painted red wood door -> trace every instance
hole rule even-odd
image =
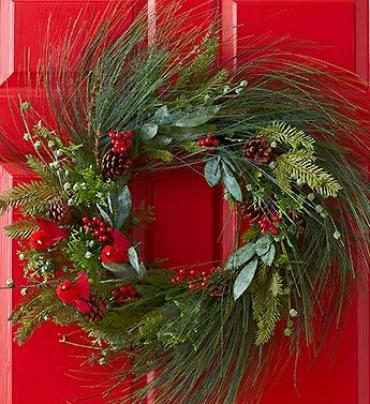
[[[204,2],[201,10],[210,16],[217,14],[221,19],[223,31],[223,57],[237,55],[245,36],[262,34],[272,39],[286,36],[315,44],[298,50],[358,72],[363,80],[368,81],[369,63],[368,3],[364,0],[269,0],[225,0]],[[138,203],[142,197],[155,206],[157,220],[143,236],[148,258],[168,257],[168,265],[181,265],[210,261],[221,258],[228,248],[228,231],[219,239],[223,221],[227,216],[219,190],[209,189],[199,176],[189,171],[178,171],[155,176],[136,186],[134,194]],[[347,319],[340,330],[333,331],[331,344],[326,346],[312,366],[304,351],[299,361],[295,382],[293,365],[289,365],[283,376],[268,387],[263,404],[369,404],[369,289],[364,284],[356,296]],[[80,387],[85,382],[64,375],[79,364],[80,359],[74,357],[84,355],[82,350],[57,342],[70,331],[50,325],[43,326],[23,348],[12,344],[10,325],[5,322],[12,305],[20,300],[19,291],[6,291],[0,295],[0,388],[1,404],[59,404],[71,402],[75,399],[96,393]],[[35,73],[42,49],[42,43],[49,16],[52,15],[52,43],[63,40],[63,33],[83,8],[85,20],[93,19],[106,5],[107,1],[0,0],[0,82],[0,107],[1,125],[11,129],[15,136],[21,137],[23,132],[9,111],[8,98],[26,97],[42,108],[42,99],[31,89],[25,89],[23,77],[26,70]],[[1,266],[0,277],[1,285],[10,277],[21,285],[20,266],[16,259],[15,246],[0,233]],[[22,174],[4,166],[0,172],[0,185],[2,190],[11,186],[12,182],[22,180]],[[133,18],[140,5],[133,0],[126,0],[124,6],[131,9]],[[184,9],[199,5],[199,0],[182,1]],[[156,0],[148,0],[149,9],[154,12],[158,5]],[[94,404],[104,402],[100,397],[93,397],[85,402]],[[11,220],[11,214],[1,218],[1,225]],[[197,19],[189,16],[189,24],[197,24]]]

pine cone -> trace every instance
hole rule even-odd
[[[88,315],[89,319],[93,321],[100,321],[104,318],[107,311],[107,307],[105,301],[102,299],[92,296],[91,295],[88,301],[89,302],[87,302],[90,308],[90,312]]]
[[[269,163],[271,159],[272,155],[272,151],[270,143],[265,139],[259,136],[252,138],[246,143],[245,152],[246,158],[253,161],[258,164],[262,164]]]
[[[247,218],[249,220],[250,224],[257,224],[259,220],[263,218],[266,214],[260,207],[256,207],[251,204],[243,204],[241,208],[241,212],[243,216]]]
[[[121,176],[125,174],[129,169],[131,165],[131,161],[129,159],[125,154],[121,153],[117,153],[109,149],[104,155],[102,159],[101,168],[102,174],[105,179],[113,179]]]
[[[72,218],[72,213],[70,207],[62,200],[58,198],[57,198],[50,200],[49,205],[48,216],[49,220],[57,224],[65,224],[70,222]]]

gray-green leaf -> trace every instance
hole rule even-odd
[[[272,241],[271,237],[267,235],[268,236],[261,237],[256,241],[255,246],[255,250],[258,256],[261,256],[266,254],[269,250],[272,243]]]
[[[256,257],[255,259],[248,263],[241,271],[235,280],[233,288],[234,300],[237,300],[248,288],[254,277],[258,264],[258,260]]]
[[[115,278],[121,279],[127,281],[134,281],[138,280],[139,277],[137,272],[130,264],[126,263],[121,264],[107,263],[102,263],[103,267],[108,270],[114,274]]]
[[[226,262],[225,267],[226,270],[237,268],[241,266],[254,257],[255,253],[255,248],[253,243],[249,243],[247,244],[246,244],[240,248],[230,256]]]
[[[158,132],[158,125],[154,123],[148,123],[146,124],[145,124],[140,128],[139,133],[142,140],[145,141],[149,140],[155,137]]]
[[[156,111],[154,115],[154,118],[156,122],[160,123],[166,120],[166,118],[168,118],[170,114],[169,113],[167,105],[163,106]]]
[[[180,127],[189,128],[196,127],[202,125],[206,123],[213,118],[214,118],[219,111],[221,107],[219,106],[213,106],[209,107],[203,108],[190,112],[186,113],[180,118],[175,122],[175,126]]]
[[[98,204],[96,205],[104,221],[110,225],[111,226],[113,226],[113,223],[111,218],[109,214]]]
[[[222,163],[223,173],[222,177],[225,188],[236,201],[241,202],[242,200],[242,193],[239,185],[233,173],[227,165],[223,162]]]
[[[212,187],[219,183],[221,176],[220,157],[216,157],[208,160],[205,166],[204,172],[205,178],[208,184]]]
[[[122,226],[129,216],[131,211],[132,205],[132,200],[130,191],[128,186],[125,186],[122,191],[118,196],[117,201],[118,206],[114,216],[114,223],[115,227],[119,228],[122,227]]]
[[[275,243],[272,243],[267,253],[261,256],[261,258],[262,262],[268,266],[270,266],[272,265],[275,258],[276,252],[276,248],[274,244]]]

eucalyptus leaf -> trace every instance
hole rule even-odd
[[[138,255],[134,247],[130,247],[127,252],[129,259],[129,261],[132,266],[137,272],[138,274],[140,271],[140,266],[139,262]]]
[[[143,279],[145,275],[146,277],[147,272],[144,264],[139,262],[139,260],[137,252],[135,248],[133,247],[129,247],[127,254],[128,252],[129,261],[132,266],[136,271],[139,279]]]
[[[276,248],[274,244],[275,243],[272,243],[267,253],[261,256],[261,258],[262,262],[266,264],[267,266],[271,266],[272,265],[276,255]]]
[[[154,118],[156,122],[160,123],[166,120],[170,115],[168,109],[167,105],[163,106],[156,111],[154,115]]]
[[[234,300],[236,300],[247,290],[253,279],[257,268],[258,266],[258,260],[256,257],[255,259],[248,263],[241,271],[237,277],[234,283],[233,290]]]
[[[96,205],[104,221],[107,223],[111,226],[113,226],[113,222],[109,214],[98,204]]]
[[[205,166],[204,173],[205,178],[208,184],[212,187],[219,183],[221,176],[220,157],[215,157],[208,160]]]
[[[219,106],[212,106],[210,107],[206,107],[190,112],[186,113],[180,118],[175,122],[175,126],[180,127],[187,128],[191,128],[196,127],[202,125],[206,123],[215,117],[219,111],[221,107]]]
[[[102,263],[103,267],[114,274],[115,278],[121,279],[127,281],[135,281],[139,279],[138,273],[137,272],[130,264],[126,263],[121,264],[107,263]]]
[[[161,146],[166,146],[170,144],[173,140],[171,137],[166,136],[162,135],[159,135],[155,137],[155,143]]]
[[[264,255],[268,252],[273,241],[272,240],[270,236],[266,235],[266,236],[261,237],[256,241],[255,246],[255,250],[258,256],[260,256],[260,257]]]
[[[225,267],[226,270],[237,268],[243,265],[255,256],[255,247],[253,243],[250,243],[246,244],[240,248],[230,256],[226,262]]]
[[[222,161],[222,166],[223,172],[222,177],[225,188],[236,201],[241,202],[242,200],[242,193],[239,185],[233,173],[227,165],[223,162]]]
[[[128,186],[126,185],[118,196],[117,199],[117,209],[114,213],[114,223],[115,227],[120,228],[121,228],[129,216],[131,212],[132,206],[132,200],[130,191]]]
[[[146,141],[150,140],[156,136],[158,132],[158,125],[154,123],[147,123],[142,126],[139,131],[140,136],[143,141]]]

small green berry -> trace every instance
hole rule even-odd
[[[27,296],[28,290],[27,288],[21,288],[20,293],[22,296]]]
[[[23,137],[24,140],[27,141],[31,141],[32,139],[31,135],[29,133],[25,133]]]
[[[9,288],[13,288],[15,285],[13,280],[12,279],[8,279],[7,281],[6,279],[6,286]]]
[[[42,142],[39,140],[37,140],[34,144],[35,149],[40,149],[42,145]]]
[[[293,332],[291,328],[286,328],[284,331],[284,335],[288,337],[289,337],[291,336]]]
[[[297,317],[298,313],[295,309],[290,309],[289,314],[292,318],[293,318]]]
[[[309,193],[311,194],[307,194],[309,195],[307,196],[310,201],[311,201],[312,203],[315,198],[315,194],[313,193]]]
[[[320,213],[324,211],[324,207],[321,205],[316,205],[315,207],[315,211],[318,213]]]
[[[337,230],[336,230],[333,235],[333,237],[337,240],[339,240],[341,237],[341,233]]]

